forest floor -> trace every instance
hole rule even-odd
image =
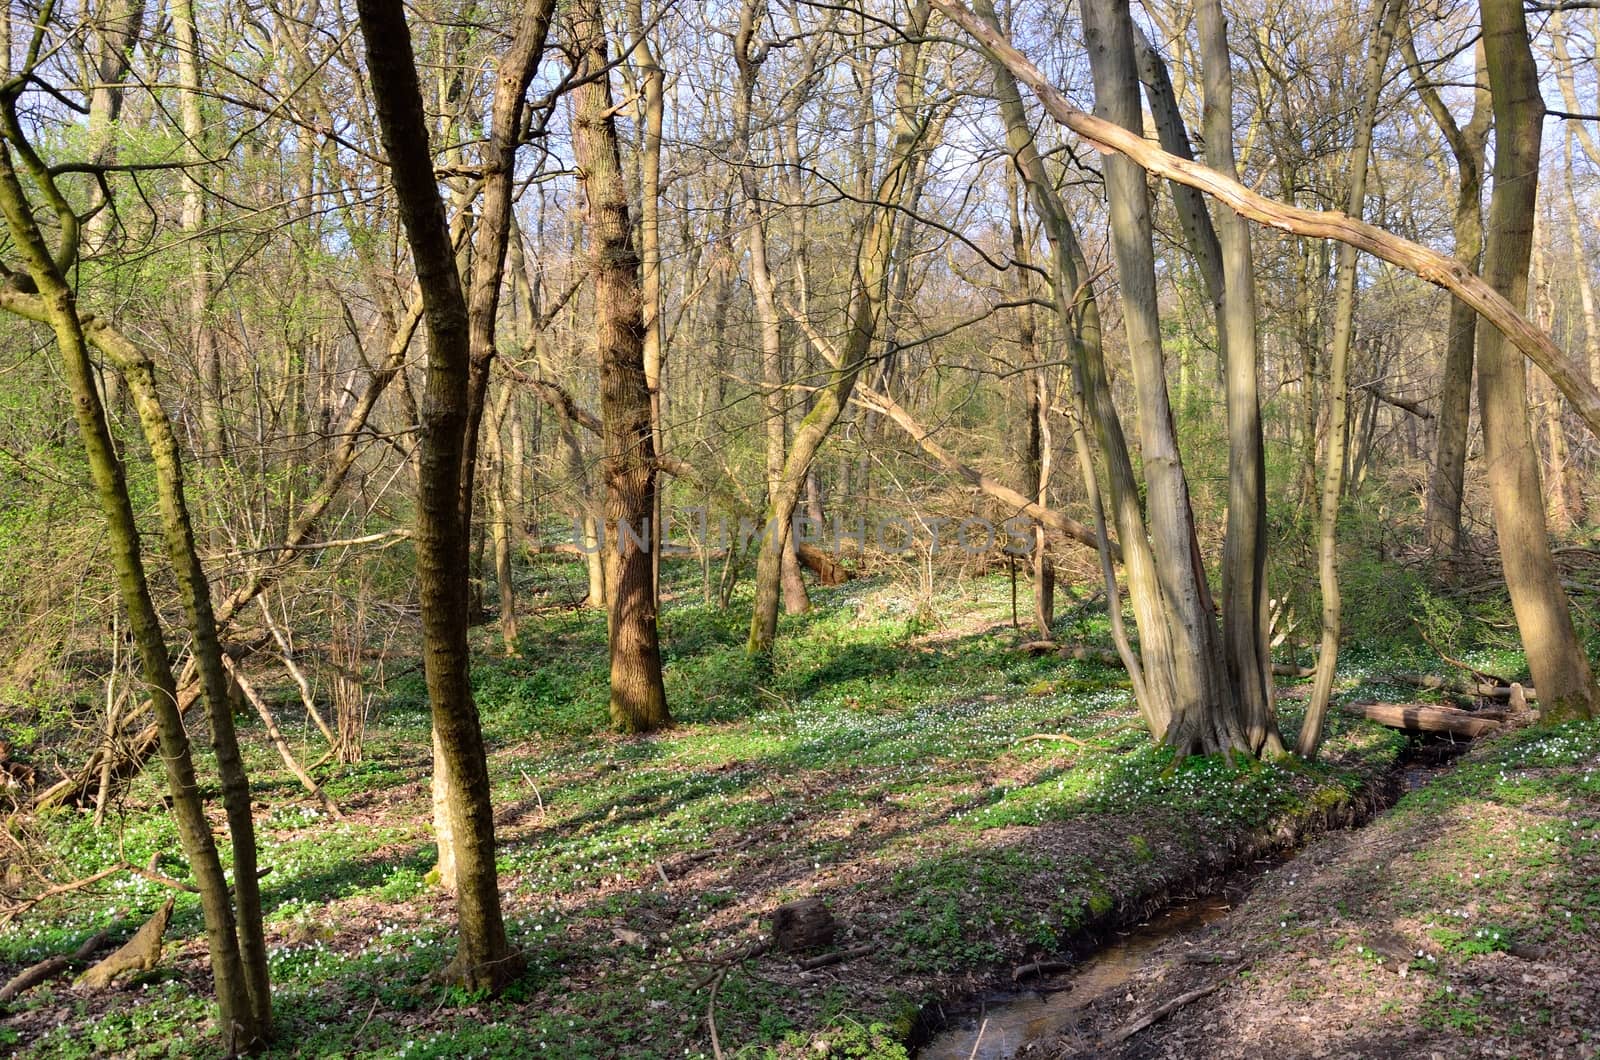
[[[1174,937],[1148,955],[1135,975],[1088,1006],[1070,1026],[1018,1053],[1025,1057],[1435,1057],[1591,1058],[1600,1053],[1600,743],[1600,726],[1589,723],[1496,736],[1473,749],[1457,768],[1406,795],[1396,807],[1363,830],[1322,836],[1292,861],[1265,876],[1239,908],[1203,931]],[[1141,1018],[1191,997],[1147,1029],[1115,1041]]]
[[[669,697],[680,724],[660,736],[626,739],[605,732],[604,616],[552,606],[526,617],[520,658],[497,657],[485,626],[476,673],[497,805],[501,880],[510,932],[527,957],[527,972],[498,999],[461,996],[431,979],[451,953],[451,903],[431,886],[428,720],[419,677],[394,673],[369,729],[364,762],[320,771],[346,817],[330,820],[246,728],[253,760],[280,1054],[321,1057],[712,1056],[712,1026],[725,1055],[897,1057],[948,1003],[1009,983],[1019,965],[1061,958],[1228,869],[1368,811],[1387,796],[1406,740],[1391,731],[1337,717],[1323,760],[1311,767],[1290,759],[1234,770],[1215,760],[1172,761],[1144,735],[1120,671],[1019,652],[1005,579],[963,580],[917,606],[896,586],[868,581],[816,592],[813,613],[785,619],[771,670],[758,670],[742,652],[748,605],[721,611],[684,595],[662,614]],[[31,991],[0,1017],[0,1051],[31,1057],[204,1056],[217,1050],[197,905],[180,894],[163,967],[109,991],[82,992],[63,980]],[[103,928],[129,933],[170,893],[140,877],[121,877],[36,910],[0,934],[0,979]],[[178,846],[153,777],[142,778],[102,831],[77,814],[36,822],[58,859],[55,878],[81,877],[120,860],[141,864]],[[776,906],[807,896],[826,900],[849,959],[807,971],[795,956],[773,952],[730,960],[764,936]],[[1531,936],[1509,909],[1471,904],[1476,890],[1440,865],[1425,898],[1478,910],[1428,951],[1445,962],[1486,923]],[[1427,995],[1405,1010],[1418,1022],[1467,1027],[1494,1006]],[[1318,940],[1326,912],[1297,902],[1298,916],[1263,936],[1278,944]],[[1450,808],[1487,858],[1503,814],[1487,802],[1481,814]],[[1063,608],[1060,640],[1095,639],[1104,610]],[[1574,918],[1593,906],[1592,884],[1553,863],[1566,880]],[[1594,832],[1560,817],[1527,817],[1566,844]],[[1378,661],[1347,652],[1347,688]],[[1400,816],[1423,834],[1443,826],[1439,812]],[[1162,1031],[1173,1034],[1220,1003],[1172,1016]],[[1216,1055],[1174,1038],[1175,1055]],[[1520,815],[1548,807],[1530,788]]]

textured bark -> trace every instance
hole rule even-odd
[[[1319,585],[1322,599],[1320,645],[1312,691],[1295,750],[1304,758],[1314,758],[1321,741],[1323,725],[1331,696],[1341,637],[1342,608],[1337,559],[1337,523],[1343,490],[1348,432],[1348,371],[1354,324],[1356,293],[1356,250],[1344,243],[1339,252],[1333,337],[1329,358],[1328,402],[1329,416],[1320,501],[1318,548]],[[1379,96],[1400,13],[1401,0],[1378,0],[1377,24],[1370,40],[1364,72],[1364,92],[1358,116],[1348,180],[1346,214],[1359,220],[1364,212],[1367,175]]]
[[[1250,750],[1235,713],[1236,691],[1230,687],[1222,661],[1221,646],[1193,546],[1194,534],[1187,484],[1177,444],[1165,378],[1165,363],[1158,316],[1151,220],[1144,171],[1132,158],[1118,154],[1104,159],[1105,185],[1110,208],[1112,249],[1122,294],[1123,318],[1138,405],[1142,463],[1149,500],[1149,520],[1152,548],[1172,639],[1173,719],[1166,737],[1182,754]],[[1142,127],[1131,18],[1126,0],[1089,0],[1084,6],[1084,31],[1095,89],[1096,111],[1102,120],[1136,135]]]
[[[234,725],[230,687],[208,582],[200,560],[186,501],[180,451],[155,386],[153,364],[129,343],[121,346],[103,345],[120,371],[137,409],[155,470],[163,534],[190,629],[230,835],[235,874],[234,899],[241,961],[254,1016],[261,1027],[270,1029],[270,996],[253,823],[253,801]]]
[[[1598,692],[1575,630],[1545,528],[1537,452],[1529,435],[1525,370],[1521,360],[1499,332],[1486,330],[1479,338],[1479,397],[1498,542],[1508,589],[1545,722],[1593,716]],[[1483,278],[1513,305],[1526,304],[1535,215],[1544,108],[1522,8],[1518,0],[1481,0],[1484,43],[1498,131]]]
[[[576,0],[570,10],[572,41],[580,78],[591,79],[576,90],[573,144],[587,203],[590,270],[595,292],[595,333],[600,372],[604,455],[601,466],[606,490],[605,525],[615,536],[607,551],[612,724],[626,732],[649,732],[671,724],[662,678],[649,526],[658,488],[651,399],[645,371],[640,261],[636,251],[612,109],[604,15],[598,0]]]
[[[429,342],[419,462],[415,549],[423,631],[423,659],[449,826],[460,935],[458,952],[446,975],[470,989],[495,989],[512,977],[517,961],[506,939],[497,882],[493,817],[481,726],[471,692],[467,636],[469,515],[472,465],[468,440],[475,340],[493,323],[471,319],[433,169],[414,56],[402,5],[395,0],[360,0],[358,7],[382,140],[422,295]],[[541,47],[544,25],[525,15],[511,51],[525,45],[524,35],[537,31]],[[486,187],[484,215],[491,213],[496,196]],[[497,112],[502,90],[510,91],[503,80],[496,88]],[[492,293],[475,285],[475,301]]]

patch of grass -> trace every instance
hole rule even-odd
[[[678,726],[647,738],[624,739],[608,732],[604,615],[556,609],[525,616],[520,658],[500,657],[486,628],[473,679],[488,742],[508,928],[526,958],[526,973],[498,999],[454,997],[430,979],[451,956],[450,905],[431,885],[428,720],[416,675],[396,679],[369,732],[363,763],[322,768],[322,781],[354,816],[336,823],[311,806],[249,723],[243,734],[261,800],[259,831],[280,1043],[270,1055],[650,1057],[706,1054],[707,962],[749,940],[779,903],[805,894],[827,897],[852,941],[870,938],[878,949],[841,970],[834,987],[796,980],[792,961],[772,955],[728,971],[718,991],[717,1018],[724,1045],[791,1056],[898,1056],[916,1007],[978,971],[1024,955],[1053,952],[1075,934],[1208,865],[1227,847],[1297,814],[1310,818],[1353,794],[1404,745],[1377,728],[1340,719],[1322,765],[1277,762],[1237,769],[1199,758],[1177,765],[1141,731],[1121,671],[1017,652],[1004,577],[955,584],[918,612],[892,587],[869,581],[815,592],[813,613],[783,618],[773,660],[758,666],[744,655],[746,607],[720,611],[679,593],[662,613],[666,678]],[[198,1057],[214,1052],[200,948],[190,946],[176,966],[180,982],[110,997],[107,1007],[23,1044],[25,1055],[57,1058],[94,1050]],[[136,878],[107,886],[109,902],[62,904],[0,937],[0,962],[18,963],[69,948],[99,926],[129,931],[166,895],[158,885]],[[155,810],[156,778],[137,784],[115,828],[97,832],[76,815],[45,823],[65,865],[78,874],[176,847],[169,815]],[[183,895],[172,938],[198,937],[198,908]],[[1103,617],[1087,611],[1072,620],[1103,631]],[[1060,732],[1079,742],[1025,739]]]

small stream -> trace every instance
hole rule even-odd
[[[1073,1026],[1086,1006],[1129,983],[1151,952],[1172,938],[1195,934],[1227,916],[1264,874],[1293,860],[1303,848],[1296,848],[1280,858],[1264,860],[1230,874],[1213,893],[1177,900],[1156,916],[1125,931],[1113,932],[1104,942],[1064,973],[1030,990],[996,991],[973,999],[947,1017],[942,1029],[915,1054],[918,1060],[1009,1060],[1030,1043],[1050,1040]],[[1453,759],[1467,749],[1467,744],[1422,739],[1413,745],[1397,771],[1399,795],[1419,788],[1449,768]]]

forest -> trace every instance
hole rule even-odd
[[[1587,0],[289,0],[3,0],[0,59],[0,1054],[24,1057],[987,1057],[1595,1057],[1600,1047],[1600,307],[1600,2]]]

